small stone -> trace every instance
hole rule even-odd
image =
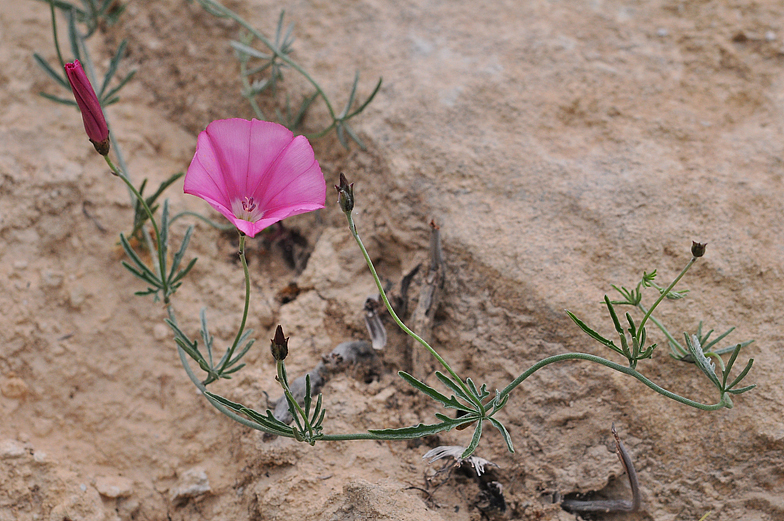
[[[16,260],[18,261],[14,261],[13,265],[14,269],[19,270],[23,270],[27,268],[28,264],[29,263],[25,260]]]
[[[42,286],[53,289],[58,288],[62,285],[64,277],[62,273],[49,270],[44,270],[41,275],[41,282]]]
[[[118,476],[101,476],[96,478],[95,482],[95,486],[100,495],[109,498],[131,497],[133,489],[133,483],[130,479]]]
[[[181,476],[178,485],[172,491],[171,498],[174,503],[181,503],[190,498],[196,497],[206,493],[211,490],[206,472],[202,469],[197,467],[184,472]]]
[[[18,458],[23,456],[27,453],[22,443],[15,440],[4,440],[0,442],[0,459],[11,459]]]
[[[665,37],[669,35],[669,33],[668,29],[664,28],[660,28],[658,29],[657,30],[657,36],[661,37]]]
[[[765,34],[765,40],[769,42],[775,41],[776,40],[776,36],[775,32],[768,30]]]
[[[0,392],[4,397],[12,399],[17,399],[21,400],[25,398],[29,391],[28,387],[24,381],[20,378],[15,376],[15,374],[11,373],[0,382]]]
[[[85,301],[87,297],[86,290],[81,286],[74,286],[69,293],[69,302],[71,306],[75,309],[79,309]]]

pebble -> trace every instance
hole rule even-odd
[[[24,399],[27,395],[29,391],[28,387],[25,382],[14,374],[10,373],[0,383],[0,392],[4,397],[12,399]]]
[[[100,495],[109,498],[122,498],[131,496],[133,489],[133,483],[130,479],[118,476],[103,476],[95,478],[95,486]]]
[[[41,281],[43,286],[49,288],[58,288],[62,285],[64,278],[62,273],[50,270],[44,270],[41,275]]]
[[[0,441],[0,459],[11,459],[21,457],[27,453],[23,444],[15,440],[6,440]]]
[[[190,498],[196,497],[206,493],[211,490],[206,472],[201,468],[196,467],[183,473],[180,478],[178,484],[172,491],[171,498],[174,503],[180,503]]]
[[[669,35],[669,31],[665,28],[659,28],[657,31],[657,36],[661,37],[665,37]]]

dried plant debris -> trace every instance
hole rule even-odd
[[[582,500],[567,498],[561,502],[561,507],[570,512],[635,512],[639,510],[641,501],[638,478],[631,458],[620,439],[620,438],[613,424],[611,430],[616,442],[616,453],[628,477],[633,497],[631,501],[627,500]]]
[[[417,305],[412,314],[410,321],[412,329],[418,332],[419,336],[427,341],[431,340],[435,315],[439,305],[440,294],[444,284],[445,276],[445,268],[439,227],[431,219],[430,254],[430,265],[421,287]],[[427,361],[426,353],[416,346],[412,338],[408,342],[411,360],[411,366],[414,376],[422,379],[426,374]]]
[[[380,296],[368,297],[365,302],[364,309],[365,313],[364,318],[366,327],[372,342],[372,347],[377,350],[381,350],[387,345],[387,332],[381,320],[379,313],[384,310],[384,305]]]
[[[453,458],[455,463],[458,465],[468,464],[476,472],[477,476],[481,476],[485,471],[486,466],[498,467],[499,466],[483,458],[473,455],[466,458],[460,458],[466,447],[458,446],[440,446],[428,451],[422,458],[427,460],[428,464],[432,464],[436,461],[445,458]]]
[[[498,481],[493,469],[500,468],[497,464],[475,455],[465,458],[461,457],[465,450],[463,446],[439,446],[427,452],[423,457],[430,466],[436,461],[443,459],[448,459],[445,464],[426,480],[428,500],[432,500],[433,493],[451,478],[454,470],[460,470],[475,481],[479,487],[480,491],[474,506],[484,514],[506,512],[506,503],[503,493],[503,485]],[[438,481],[434,479],[438,477],[442,478]]]

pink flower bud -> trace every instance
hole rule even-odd
[[[78,106],[81,112],[86,133],[98,153],[105,155],[109,154],[110,144],[108,127],[100,103],[88,78],[79,61],[74,59],[74,62],[65,64],[65,70]]]

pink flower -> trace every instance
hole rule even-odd
[[[81,113],[86,133],[96,149],[100,154],[105,155],[109,153],[110,144],[108,127],[99,101],[91,84],[79,61],[74,59],[74,62],[65,64],[65,70],[76,101]]]
[[[294,137],[290,131],[281,125],[260,120],[227,119],[213,121],[198,137],[197,148],[184,180],[184,192],[202,198],[248,236],[253,237],[261,230],[287,217],[319,209],[324,207],[326,187],[323,175],[308,140],[303,136]]]

